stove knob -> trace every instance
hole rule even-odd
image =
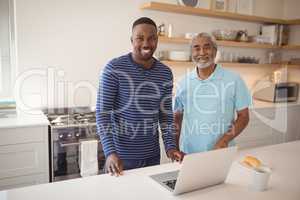
[[[76,133],[75,136],[78,137],[81,135],[78,133]]]
[[[70,133],[66,136],[70,138],[72,137],[72,134]]]
[[[63,134],[60,134],[59,137],[61,140],[63,138]]]

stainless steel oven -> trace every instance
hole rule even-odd
[[[88,107],[76,107],[74,108],[59,108],[45,109],[44,112],[47,116],[50,123],[49,128],[49,132],[50,172],[50,178],[51,182],[63,180],[80,177],[79,157],[80,143],[81,139],[85,140],[94,139],[98,139],[98,163],[99,173],[103,172],[103,168],[105,160],[100,141],[96,133],[96,125],[95,112]]]

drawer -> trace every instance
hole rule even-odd
[[[272,128],[268,126],[260,125],[254,125],[256,126],[248,125],[245,130],[239,135],[234,139],[237,141],[252,141],[261,140],[267,138],[272,138]]]
[[[253,148],[258,147],[270,145],[272,145],[272,142],[274,142],[270,139],[262,139],[264,140],[248,141],[238,142],[237,140],[236,144],[240,150],[243,149]]]
[[[257,108],[252,110],[251,113],[252,114],[256,114],[256,113],[264,116],[268,118],[273,118],[275,117],[275,113],[282,108],[278,107],[272,107],[270,108]]]
[[[4,190],[16,188],[28,186],[38,184],[47,183],[49,182],[47,174],[33,174],[35,175],[24,176],[14,177],[12,178],[0,179],[0,190]]]
[[[2,145],[6,145],[22,143],[39,142],[43,141],[47,141],[48,133],[48,126],[38,126],[34,127],[30,127],[14,128],[8,128],[0,129],[0,146]]]
[[[10,145],[4,146],[0,146],[0,179],[25,175],[40,173],[48,173],[49,166],[48,162],[49,158],[47,151],[48,147],[47,143],[30,143],[26,144]]]
[[[256,110],[255,111],[251,111],[249,116],[250,122],[255,123],[255,124],[260,123],[262,122],[261,118],[264,118],[262,119],[266,118],[270,120],[273,120],[275,117],[275,111],[274,114],[272,114],[264,112],[260,112]]]

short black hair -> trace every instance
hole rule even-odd
[[[132,29],[133,31],[134,27],[140,24],[146,24],[153,25],[157,31],[157,27],[155,22],[151,19],[147,17],[142,17],[134,21],[133,26],[132,24]]]

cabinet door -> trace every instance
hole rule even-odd
[[[264,146],[271,145],[270,139],[268,138],[264,139],[257,140],[247,141],[242,141],[236,142],[237,145],[239,149],[245,149],[259,147]]]
[[[14,145],[0,146],[0,179],[4,178],[13,177],[31,174],[38,173],[48,173],[48,158],[46,150],[45,143],[30,143],[28,144],[20,144]]]
[[[0,190],[5,190],[15,188],[28,186],[38,184],[46,183],[48,182],[48,178],[46,174],[33,174],[35,175],[21,176],[11,178],[1,179],[0,180]]]
[[[248,125],[243,131],[235,140],[240,149],[250,148],[268,145],[274,144],[273,143],[272,127],[260,120],[260,119],[251,109],[250,114],[250,120]],[[258,113],[268,118],[272,117],[273,113],[272,110],[264,109],[260,109]]]
[[[286,142],[298,140],[300,140],[300,105],[294,105],[288,107],[288,118],[287,122],[288,126],[286,134],[286,139],[285,137]]]
[[[249,124],[248,126],[235,140],[240,149],[249,148],[250,148],[262,146],[269,145],[273,144],[272,129],[267,125],[262,124],[258,125],[254,125],[250,123]]]
[[[34,127],[30,127],[10,128],[6,128],[0,129],[0,138],[1,138],[0,142],[0,146],[3,145],[12,145],[20,143],[25,143],[38,142],[47,141],[48,133],[48,126],[36,126]]]
[[[273,140],[273,144],[277,144],[284,143],[286,140],[286,132],[282,132],[277,130],[278,129],[272,129]]]

